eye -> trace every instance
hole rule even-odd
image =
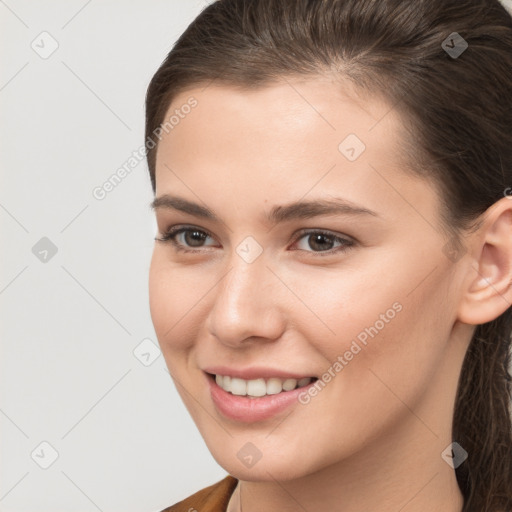
[[[299,250],[316,253],[327,253],[325,254],[318,254],[319,256],[330,255],[334,253],[346,251],[356,243],[353,240],[336,235],[326,231],[318,230],[311,230],[302,232],[295,243],[299,242]],[[312,251],[308,250],[308,247],[312,249]],[[305,241],[301,242],[302,238]]]
[[[355,245],[355,241],[323,230],[303,230],[296,238],[294,244],[299,246],[297,250],[308,252],[321,256],[331,255],[335,253],[347,251],[351,247]],[[208,231],[192,226],[178,226],[170,227],[161,237],[155,237],[155,241],[166,242],[170,242],[179,251],[193,253],[197,252],[199,248],[216,246],[213,244],[205,245],[205,241],[209,239],[213,240],[213,236]]]
[[[160,237],[155,238],[156,241],[169,242],[173,244],[177,250],[185,252],[197,252],[193,249],[204,247],[203,243],[208,238],[212,238],[211,234],[205,230],[194,227],[173,226]]]

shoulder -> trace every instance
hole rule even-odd
[[[162,512],[225,512],[230,498],[239,480],[228,474],[225,478],[212,485],[202,489],[185,499],[161,511]]]

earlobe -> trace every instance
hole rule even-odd
[[[485,219],[477,233],[475,233],[474,259],[468,272],[468,286],[460,304],[458,317],[461,322],[473,325],[484,324],[495,319],[512,306],[512,201],[508,198],[503,198],[490,207],[485,213]]]

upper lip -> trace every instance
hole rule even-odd
[[[246,380],[252,380],[260,378],[270,378],[274,377],[284,379],[296,379],[298,380],[305,377],[313,377],[311,374],[290,372],[266,367],[258,367],[254,366],[243,369],[241,368],[231,368],[224,366],[212,366],[203,368],[205,372],[216,375],[229,376],[239,378]]]

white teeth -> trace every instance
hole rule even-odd
[[[242,396],[247,395],[247,381],[237,378],[232,378],[231,381],[231,387],[230,392],[235,395],[239,395]],[[223,387],[223,385],[220,386]]]
[[[218,385],[226,391],[238,396],[261,397],[267,395],[272,395],[277,394],[283,391],[289,391],[293,390],[297,387],[302,387],[307,385],[314,380],[309,377],[305,377],[298,380],[290,378],[291,379],[270,378],[266,380],[262,378],[250,380],[246,380],[229,376],[216,375],[215,380]]]
[[[286,391],[294,390],[297,385],[297,380],[295,379],[286,379],[282,384],[282,389],[283,389]]]
[[[280,379],[276,378],[271,378],[267,381],[266,386],[266,394],[277,394],[281,392],[283,388],[282,384]]]
[[[266,395],[266,385],[265,380],[261,378],[256,380],[251,380],[247,382],[247,395],[254,396],[258,397]]]
[[[222,386],[224,390],[231,392],[231,377],[229,376],[224,376],[223,379],[223,384]]]

